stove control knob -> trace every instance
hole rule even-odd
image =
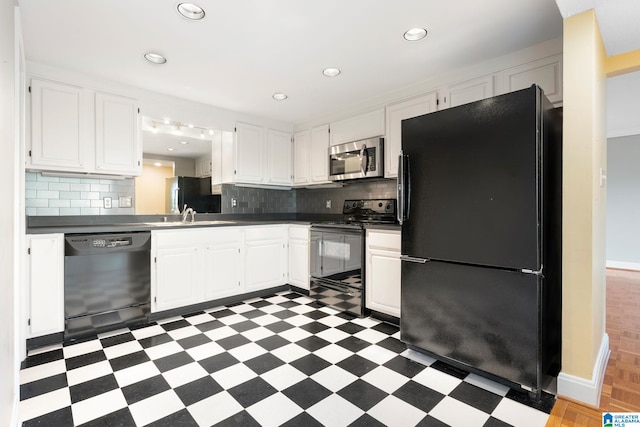
[[[391,209],[391,205],[392,204],[388,203],[385,208],[385,210],[389,210]]]
[[[380,201],[378,204],[378,207],[382,207],[383,205],[382,201],[381,203]]]

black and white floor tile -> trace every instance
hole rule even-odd
[[[542,410],[520,403],[508,388],[473,374],[467,374],[409,349],[399,341],[398,327],[370,318],[358,318],[333,310],[297,293],[283,292],[278,294],[165,320],[140,328],[114,331],[80,343],[50,347],[28,355],[20,374],[20,410],[23,426],[350,426],[545,426],[552,402],[543,403]]]

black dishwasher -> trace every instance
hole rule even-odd
[[[64,341],[70,341],[107,331],[147,322],[150,308],[150,261],[151,239],[150,232],[133,232],[114,234],[65,234],[64,291],[65,322]]]

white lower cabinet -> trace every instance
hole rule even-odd
[[[287,252],[286,248],[287,238],[287,226],[275,225],[277,226],[264,226],[248,227],[245,232],[245,291],[250,292],[265,289],[286,283],[287,277]]]
[[[236,295],[241,293],[243,289],[243,267],[242,258],[243,234],[239,228],[222,228],[215,230],[207,230],[209,243],[206,245],[204,258],[205,268],[204,293],[205,300],[211,300]]]
[[[401,236],[400,231],[382,230],[367,230],[366,239],[366,308],[400,318],[401,263],[400,259],[401,251]]]
[[[309,230],[309,226],[303,225],[291,225],[289,228],[288,255],[289,278],[288,283],[303,289],[309,289],[310,264],[309,251],[309,238],[310,234]]]
[[[59,234],[27,235],[29,252],[28,261],[29,289],[28,302],[28,326],[27,338],[31,338],[64,331],[64,234]]]
[[[202,248],[194,245],[189,247],[158,249],[155,255],[156,279],[155,293],[152,306],[156,312],[197,303],[201,301],[202,287],[203,263],[202,256],[203,252]]]
[[[152,231],[152,268],[151,279],[152,313],[283,285],[287,282],[287,225],[266,226],[227,227],[182,229]]]

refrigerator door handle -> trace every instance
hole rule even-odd
[[[400,260],[403,261],[415,263],[424,264],[430,260],[427,258],[421,258],[404,255],[400,255]]]
[[[411,190],[410,185],[410,178],[409,161],[408,156],[405,156],[401,150],[398,160],[398,175],[397,194],[396,194],[398,206],[397,215],[397,219],[400,225],[402,225],[403,221],[409,219],[410,199]]]

